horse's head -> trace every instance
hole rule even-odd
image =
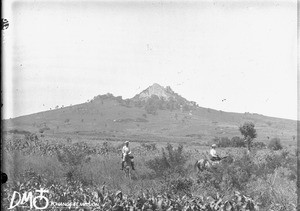
[[[210,164],[208,160],[206,159],[201,159],[197,161],[194,166],[196,167],[194,168],[196,168],[200,171],[202,171],[210,167]]]

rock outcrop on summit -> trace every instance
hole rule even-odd
[[[160,98],[161,99],[167,100],[171,97],[172,97],[174,93],[171,89],[172,88],[168,87],[164,88],[164,87],[156,83],[153,84],[153,85],[149,87],[145,90],[141,92],[142,93],[136,95],[133,99],[146,100],[150,98],[151,98],[152,95],[154,95]]]
[[[154,84],[146,89],[140,93],[134,96],[131,100],[138,101],[147,101],[152,98],[154,97],[164,101],[174,101],[182,104],[182,106],[185,104],[192,106],[196,106],[196,103],[192,101],[189,101],[182,97],[178,94],[173,91],[170,86],[168,86],[164,87],[156,83],[154,83]]]
[[[130,99],[136,106],[141,107],[145,107],[147,113],[155,114],[157,110],[177,110],[182,109],[180,110],[188,111],[192,110],[197,107],[197,106],[196,102],[190,101],[187,100],[178,94],[173,91],[170,86],[164,87],[156,83],[154,83],[154,84],[132,98]]]

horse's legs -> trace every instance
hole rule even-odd
[[[128,169],[128,177],[130,181],[131,179],[131,171],[129,167]]]
[[[129,178],[130,176],[130,166],[126,164],[124,168],[125,177]]]
[[[128,178],[131,179],[131,170],[129,166],[128,171]]]
[[[128,173],[126,172],[128,171],[126,166],[124,169],[125,176],[126,178]]]

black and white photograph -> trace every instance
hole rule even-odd
[[[297,149],[298,95],[297,46],[298,2],[293,0],[69,0],[3,0],[1,40],[2,47],[1,172],[1,210],[24,211],[30,210],[63,211],[73,210],[84,211],[297,211],[297,205]]]

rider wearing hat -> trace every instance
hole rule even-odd
[[[133,170],[135,170],[134,166],[133,157],[131,154],[131,152],[129,146],[129,141],[125,141],[124,144],[125,144],[122,149],[122,168],[121,170],[125,169],[124,168],[125,159],[126,155],[130,155],[131,161],[131,165]]]
[[[211,160],[214,161],[219,161],[222,159],[218,156],[220,155],[217,155],[217,153],[215,149],[217,147],[216,144],[213,144],[211,150],[210,149]]]

